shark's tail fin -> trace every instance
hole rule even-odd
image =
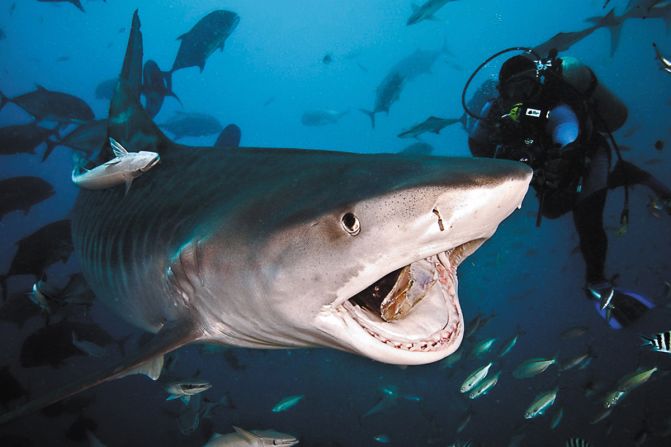
[[[371,121],[371,126],[374,130],[375,126],[375,116],[376,112],[375,111],[371,111],[364,109],[359,109],[361,112],[369,116],[369,117]]]
[[[110,137],[132,150],[139,149],[160,153],[164,151],[169,141],[152,120],[143,108],[140,101],[142,86],[143,56],[143,43],[139,17],[137,9],[134,14],[127,48],[121,73],[118,79],[116,88],[110,104],[106,145]],[[103,150],[100,157],[107,157],[112,151]],[[102,158],[99,162],[105,162]]]
[[[71,3],[74,5],[83,12],[85,12],[85,11],[82,4],[81,5],[81,0],[71,0]]]

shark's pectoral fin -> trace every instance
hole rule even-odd
[[[0,415],[0,425],[22,416],[35,412],[43,408],[103,383],[132,374],[141,373],[158,377],[156,370],[162,362],[158,357],[196,340],[202,335],[202,331],[192,322],[167,323],[153,339],[137,351],[123,359],[106,363],[101,368],[78,381],[73,382],[47,393],[13,410]]]

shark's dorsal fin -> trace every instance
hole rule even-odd
[[[201,338],[202,330],[198,329],[196,325],[175,322],[167,324],[145,345],[135,353],[126,357],[120,361],[108,362],[98,370],[79,380],[53,390],[11,411],[0,415],[0,425],[22,416],[29,414],[100,384],[106,382],[132,374],[138,373],[151,374],[157,377],[156,369],[162,361],[157,358],[182,346]]]
[[[233,426],[233,428],[236,432],[238,434],[248,441],[253,442],[254,442],[261,438],[257,435],[251,432],[236,426]]]
[[[128,151],[119,143],[114,139],[114,138],[110,137],[109,138],[110,145],[114,154],[117,158],[123,157],[128,155]]]
[[[110,104],[109,115],[107,123],[107,136],[115,140],[125,147],[141,147],[153,152],[163,153],[170,143],[167,137],[162,133],[142,106],[140,100],[142,85],[143,53],[143,45],[140,21],[137,11],[134,12],[133,19],[123,66]],[[108,155],[105,151],[101,151],[101,159],[97,160],[99,164],[103,163]]]

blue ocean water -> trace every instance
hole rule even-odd
[[[669,216],[650,213],[648,191],[639,186],[630,190],[631,216],[627,234],[618,234],[623,191],[609,193],[604,220],[609,239],[607,274],[619,274],[618,283],[655,299],[657,308],[630,328],[611,331],[584,296],[583,266],[571,214],[534,226],[538,203],[532,192],[492,238],[459,268],[459,294],[466,322],[479,314],[496,316],[461,347],[464,357],[478,341],[496,336],[495,352],[508,338],[522,331],[517,346],[495,366],[503,375],[489,395],[471,401],[458,390],[468,374],[497,356],[463,358],[450,368],[437,364],[400,368],[328,349],[259,351],[239,348],[210,354],[193,345],[177,352],[173,374],[207,380],[214,386],[203,395],[220,406],[187,435],[178,422],[185,406],[179,401],[167,401],[162,385],[137,376],[107,383],[83,394],[93,401],[59,417],[31,415],[0,427],[1,445],[84,445],[89,441],[68,439],[68,429],[83,416],[96,424],[87,428],[106,445],[203,445],[213,432],[230,433],[233,425],[251,429],[272,428],[298,437],[305,446],[368,446],[382,443],[400,446],[446,445],[470,441],[472,446],[562,446],[572,437],[582,437],[594,446],[671,446],[671,415],[667,355],[642,349],[639,335],[668,330],[671,238]],[[0,91],[10,98],[33,90],[37,84],[84,98],[99,119],[107,116],[109,101],[95,98],[96,85],[120,73],[134,9],[139,10],[144,38],[144,55],[168,70],[181,43],[176,39],[208,13],[220,8],[236,12],[241,20],[223,48],[210,56],[202,72],[194,66],[173,73],[173,89],[182,103],[168,97],[155,121],[161,124],[180,111],[212,114],[224,125],[235,122],[242,130],[242,146],[319,149],[367,153],[397,152],[414,142],[396,135],[430,116],[460,118],[462,87],[473,70],[492,53],[511,46],[537,46],[557,33],[585,29],[589,18],[626,10],[628,1],[614,0],[604,10],[602,0],[552,2],[472,0],[449,2],[430,20],[406,26],[413,7],[408,0],[334,1],[169,1],[83,0],[84,13],[68,2],[4,1],[0,6],[0,28],[6,37],[0,41]],[[669,140],[670,75],[659,68],[651,42],[671,56],[671,42],[665,20],[631,18],[623,24],[618,46],[611,57],[611,34],[600,28],[565,52],[584,61],[629,107],[629,121],[614,134],[626,157],[670,185],[667,148],[657,149],[654,142]],[[46,224],[68,216],[79,190],[71,183],[72,151],[60,146],[44,163],[39,154],[0,155],[0,180],[21,175],[40,176],[54,185],[55,195],[29,211],[9,213],[0,220],[0,273],[8,270],[19,240]],[[88,371],[95,360],[84,356],[69,358],[62,367],[22,368],[18,359],[24,339],[45,324],[36,316],[19,329],[7,321],[0,322],[2,338],[0,365],[7,365],[33,398]],[[375,129],[360,109],[373,109],[377,86],[394,65],[418,49],[436,51],[444,49],[429,71],[409,80],[388,113],[377,113]],[[587,368],[559,373],[556,365],[537,377],[521,380],[510,374],[518,364],[531,357],[568,359],[590,349],[596,356]],[[658,366],[652,380],[629,394],[603,422],[591,423],[603,411],[602,398],[627,372]],[[466,131],[458,124],[420,138],[442,156],[469,156]],[[101,305],[95,303],[88,318],[117,337],[141,334]],[[558,386],[557,402],[545,416],[527,422],[522,416],[536,395]],[[347,112],[336,124],[314,127],[302,125],[302,113],[316,108]],[[378,413],[363,417],[380,399],[386,386],[417,399],[401,399]],[[0,110],[0,126],[32,122],[32,118],[13,103]],[[51,278],[80,271],[74,255],[66,264],[57,263],[48,271]],[[305,395],[296,406],[281,414],[270,411],[277,402],[289,395]],[[35,277],[12,277],[7,284],[13,293],[31,287]],[[217,134],[179,140],[188,145],[213,145]],[[476,78],[475,86],[496,73],[503,59],[497,59]],[[589,328],[583,337],[564,339],[559,334],[575,325]],[[564,416],[558,428],[551,430],[550,419],[561,406]],[[593,385],[600,391],[593,397],[584,396]]]

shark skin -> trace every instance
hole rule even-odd
[[[98,299],[131,324],[157,335],[141,350],[128,356],[122,364],[110,364],[80,381],[69,384],[0,417],[0,424],[111,379],[127,376],[159,356],[190,343],[203,342],[257,348],[331,347],[391,364],[412,365],[438,361],[456,351],[463,337],[464,325],[457,293],[457,265],[496,232],[497,226],[523,202],[533,171],[520,162],[487,159],[403,156],[398,154],[369,154],[293,149],[241,148],[234,151],[181,146],[166,139],[139,104],[143,41],[136,11],[123,69],[110,108],[108,135],[127,148],[159,152],[162,164],[138,177],[126,196],[123,187],[81,191],[72,213],[73,241],[86,279]],[[432,279],[409,309],[390,321],[350,300],[405,266],[420,266]]]

